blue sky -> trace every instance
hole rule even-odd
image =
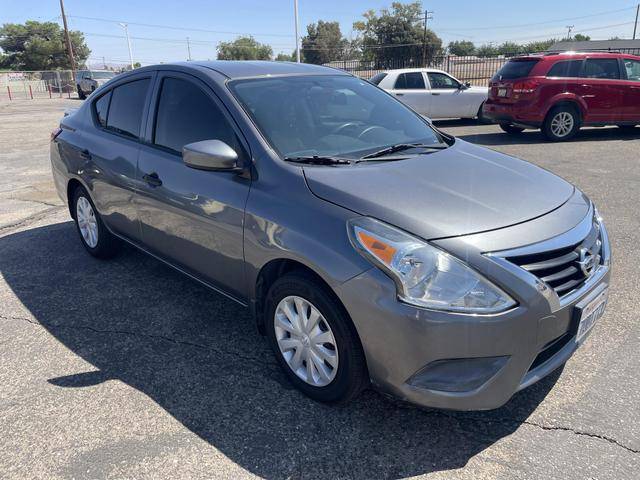
[[[99,0],[64,0],[71,28],[83,31],[92,53],[89,63],[100,64],[103,56],[109,64],[124,63],[129,59],[123,29],[114,20],[129,22],[134,60],[144,64],[187,59],[186,36],[190,37],[193,59],[214,59],[217,42],[234,39],[241,33],[249,33],[262,42],[271,44],[275,53],[293,51],[295,44],[293,29],[293,0],[171,0]],[[522,2],[511,0],[432,0],[424,3],[434,13],[429,25],[445,42],[468,39],[478,44],[511,40],[522,42],[566,34],[566,25],[574,25],[574,32],[582,32],[596,39],[606,39],[616,35],[625,38],[631,38],[637,0],[542,0]],[[319,19],[339,21],[344,35],[352,36],[352,25],[365,10],[386,7],[391,4],[391,0],[299,0],[301,36],[305,31],[306,25]],[[28,19],[59,21],[59,0],[38,0],[32,3],[21,0],[0,0],[0,23],[24,21]],[[159,26],[146,26],[138,24],[151,24]]]

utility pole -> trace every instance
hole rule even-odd
[[[426,61],[427,41],[427,23],[428,19],[432,19],[434,17],[432,16],[434,12],[432,12],[425,10],[424,15],[424,26],[423,41],[423,45],[422,66],[426,68]]]
[[[633,38],[635,41],[636,37],[636,34],[638,22],[638,20],[640,12],[640,4],[638,4],[636,12],[635,22],[634,25]]]
[[[571,40],[571,31],[573,30],[574,26],[575,25],[566,25],[568,26],[564,27],[568,29],[567,38],[567,40]]]
[[[300,55],[300,51],[298,27],[298,0],[294,0],[294,8],[295,26],[295,30],[296,52],[296,59],[297,63],[300,63],[301,59]]]
[[[190,61],[192,60],[191,56],[190,41],[189,37],[186,37],[188,52],[188,61]]]
[[[128,29],[128,24],[124,23],[119,23],[119,24],[125,31],[125,32],[128,48],[130,63],[131,70],[135,69],[134,68],[134,64],[132,54],[131,44]]]
[[[63,0],[60,0],[61,15],[62,17],[65,35],[65,40],[70,64],[72,72],[72,82],[75,81],[76,66],[75,61],[72,45],[68,28],[66,15],[65,13]]]

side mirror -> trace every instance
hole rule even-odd
[[[188,166],[195,169],[215,171],[237,171],[242,169],[238,165],[238,155],[235,150],[225,143],[219,140],[205,140],[188,144],[184,146],[182,151],[183,157],[183,162]]]
[[[461,89],[467,89],[471,87],[471,83],[470,82],[466,82],[463,84],[461,84]]]

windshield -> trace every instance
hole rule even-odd
[[[518,59],[516,60],[511,60],[504,64],[494,76],[492,80],[509,80],[528,76],[534,66],[540,59]]]
[[[416,114],[378,88],[364,80],[349,76],[286,76],[288,77],[239,80],[228,83],[231,89],[253,118],[259,129],[282,157],[313,156],[336,156],[358,158],[365,154],[392,145],[400,143],[442,144],[442,139],[431,127]]]
[[[90,76],[94,79],[109,79],[114,77],[115,73],[114,72],[104,71],[92,71]]]

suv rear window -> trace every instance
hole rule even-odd
[[[572,77],[579,77],[583,61],[581,60],[568,60],[564,61],[560,61],[554,64],[549,71],[546,76],[549,77],[559,77],[563,78]]]
[[[493,80],[507,80],[525,77],[529,75],[534,66],[539,62],[539,59],[516,59],[514,60],[510,60],[502,66],[494,76]]]
[[[380,73],[379,73],[370,78],[370,83],[377,85],[387,76],[387,73],[382,72]]]

